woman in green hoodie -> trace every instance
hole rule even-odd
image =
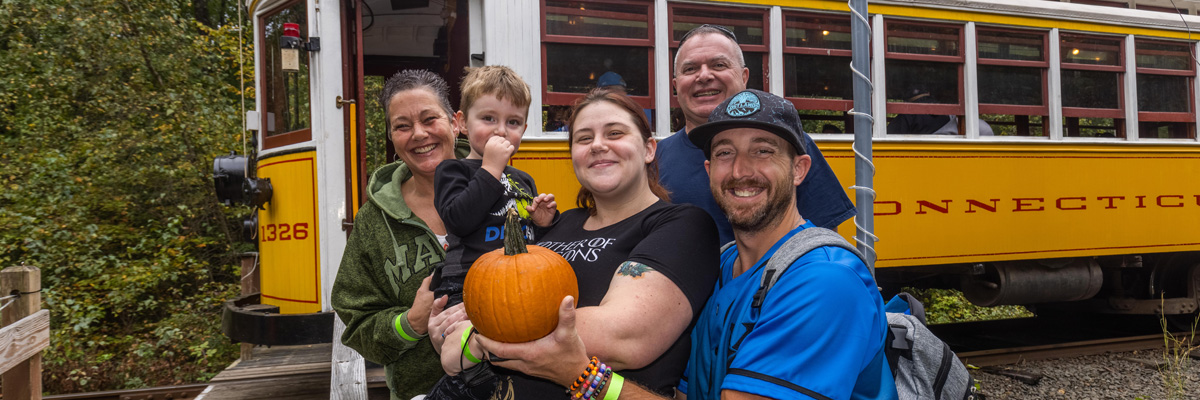
[[[427,339],[427,325],[434,298],[428,287],[431,268],[444,259],[446,230],[433,205],[435,168],[441,161],[456,158],[456,146],[465,155],[466,143],[457,143],[458,128],[453,121],[446,82],[436,74],[422,70],[404,70],[387,80],[380,98],[387,115],[387,129],[399,159],[373,172],[368,183],[368,201],[356,215],[354,228],[348,240],[332,291],[332,306],[346,326],[341,341],[368,359],[384,366],[392,400],[405,400],[427,392],[442,374],[438,356]]]

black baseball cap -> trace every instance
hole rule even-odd
[[[807,154],[801,137],[803,131],[797,110],[791,102],[781,97],[755,89],[747,89],[732,96],[718,105],[709,116],[708,122],[689,131],[688,136],[692,143],[702,150],[707,160],[711,157],[711,140],[722,131],[737,128],[754,128],[774,133],[792,145],[798,155]]]

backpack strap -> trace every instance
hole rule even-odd
[[[734,253],[729,249],[733,248],[737,241],[730,241],[722,246],[719,253],[720,260],[718,265],[725,265]],[[718,288],[724,287],[725,283],[725,275],[723,272],[718,275]]]
[[[901,292],[896,295],[908,305],[909,313],[918,319],[922,325],[927,325],[927,320],[923,305],[920,301],[911,294],[906,292]]]
[[[865,259],[859,251],[836,232],[826,228],[813,227],[804,229],[790,237],[787,241],[780,246],[768,261],[761,277],[760,286],[754,295],[752,307],[756,309],[760,308],[768,292],[792,263],[808,252],[817,248],[827,246],[838,247],[848,250],[865,263]]]

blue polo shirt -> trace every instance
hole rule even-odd
[[[714,293],[709,299],[692,333],[693,344],[689,366],[679,387],[691,399],[719,399],[721,390],[727,389],[778,399],[806,398],[819,399],[897,399],[896,388],[883,351],[887,326],[882,299],[868,269],[857,256],[841,248],[824,247],[813,250],[796,260],[769,291],[760,309],[752,309],[753,295],[759,286],[765,263],[785,241],[798,231],[815,226],[807,222],[781,238],[755,266],[736,278],[731,275],[737,252],[736,245],[722,254],[722,271]]]

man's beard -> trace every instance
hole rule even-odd
[[[731,181],[724,183],[720,189],[712,190],[714,198],[730,222],[734,230],[744,232],[755,232],[762,231],[780,222],[781,216],[785,214],[789,207],[795,207],[793,197],[795,187],[788,184],[794,180],[793,175],[789,170],[787,179],[779,181],[771,190],[770,196],[765,204],[756,205],[754,209],[737,209],[726,201],[726,196],[732,196],[728,189],[739,186],[770,187],[760,180],[750,178]]]

